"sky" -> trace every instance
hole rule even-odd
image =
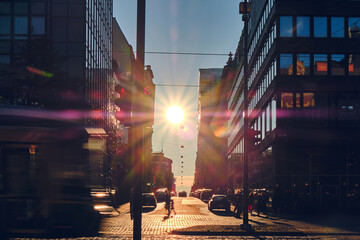
[[[145,52],[145,65],[150,65],[153,71],[156,88],[155,101],[155,117],[153,139],[153,152],[163,151],[165,156],[173,160],[173,170],[176,180],[176,191],[185,190],[189,193],[193,180],[197,147],[197,124],[199,68],[223,68],[229,56],[223,55],[205,55],[183,54],[187,53],[226,54],[230,52],[235,53],[243,26],[238,10],[240,0],[146,0],[146,9]],[[136,32],[137,0],[114,0],[113,14],[129,43],[136,52]],[[181,124],[170,124],[166,118],[166,109],[173,105],[177,105],[184,109],[185,119]],[[178,53],[176,54],[158,54],[165,53]]]

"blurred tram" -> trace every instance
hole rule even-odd
[[[12,108],[0,106],[0,235],[25,234],[51,234],[92,235],[97,233],[100,221],[100,216],[93,206],[90,193],[89,182],[89,154],[86,145],[88,141],[88,135],[84,127],[71,120],[66,119],[60,112],[55,112],[30,108]]]

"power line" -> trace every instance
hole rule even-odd
[[[175,87],[194,87],[198,88],[199,86],[200,85],[195,85],[185,84],[181,85],[183,84],[156,84],[155,82],[155,86],[158,87],[169,87],[167,86]]]

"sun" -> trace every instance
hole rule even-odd
[[[168,108],[167,113],[167,119],[172,123],[177,124],[183,121],[184,117],[184,111],[178,106],[172,106]]]

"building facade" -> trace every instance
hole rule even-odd
[[[213,189],[224,188],[226,184],[226,165],[224,160],[226,156],[222,150],[226,148],[221,148],[223,139],[217,135],[217,128],[215,124],[215,115],[218,105],[216,98],[221,79],[222,69],[199,69],[199,88],[198,111],[198,136],[197,143],[198,147],[195,165],[195,173],[193,190],[200,188],[209,188]]]
[[[0,103],[14,105],[28,105],[41,107],[54,110],[66,111],[69,117],[83,122],[91,136],[89,146],[94,167],[94,172],[101,171],[92,181],[96,186],[103,186],[108,184],[107,174],[108,170],[106,150],[106,141],[107,133],[115,126],[116,122],[111,116],[112,107],[111,96],[111,85],[114,80],[112,72],[112,0],[79,0],[75,1],[65,0],[56,0],[20,1],[0,1]],[[97,146],[101,146],[100,151]]]
[[[229,128],[228,147],[228,164],[237,170],[231,181],[240,188],[243,183],[244,125],[244,112],[248,114],[249,127],[260,132],[260,138],[249,157],[249,185],[251,189],[265,188],[272,192],[273,208],[284,210],[303,210],[318,207],[329,209],[336,207],[359,208],[355,203],[359,198],[360,166],[360,155],[357,137],[360,131],[360,111],[359,61],[360,45],[358,44],[360,16],[356,9],[360,7],[360,1],[321,1],[252,0],[246,34],[243,30],[233,62],[235,74],[228,99],[228,105],[231,115],[228,124]]]
[[[152,155],[151,170],[152,168],[152,181],[150,184],[152,189],[149,190],[153,191],[162,188],[166,188],[170,190],[171,191],[175,191],[175,182],[174,175],[172,171],[172,165],[173,161],[169,158],[165,157],[163,152],[153,152]]]

